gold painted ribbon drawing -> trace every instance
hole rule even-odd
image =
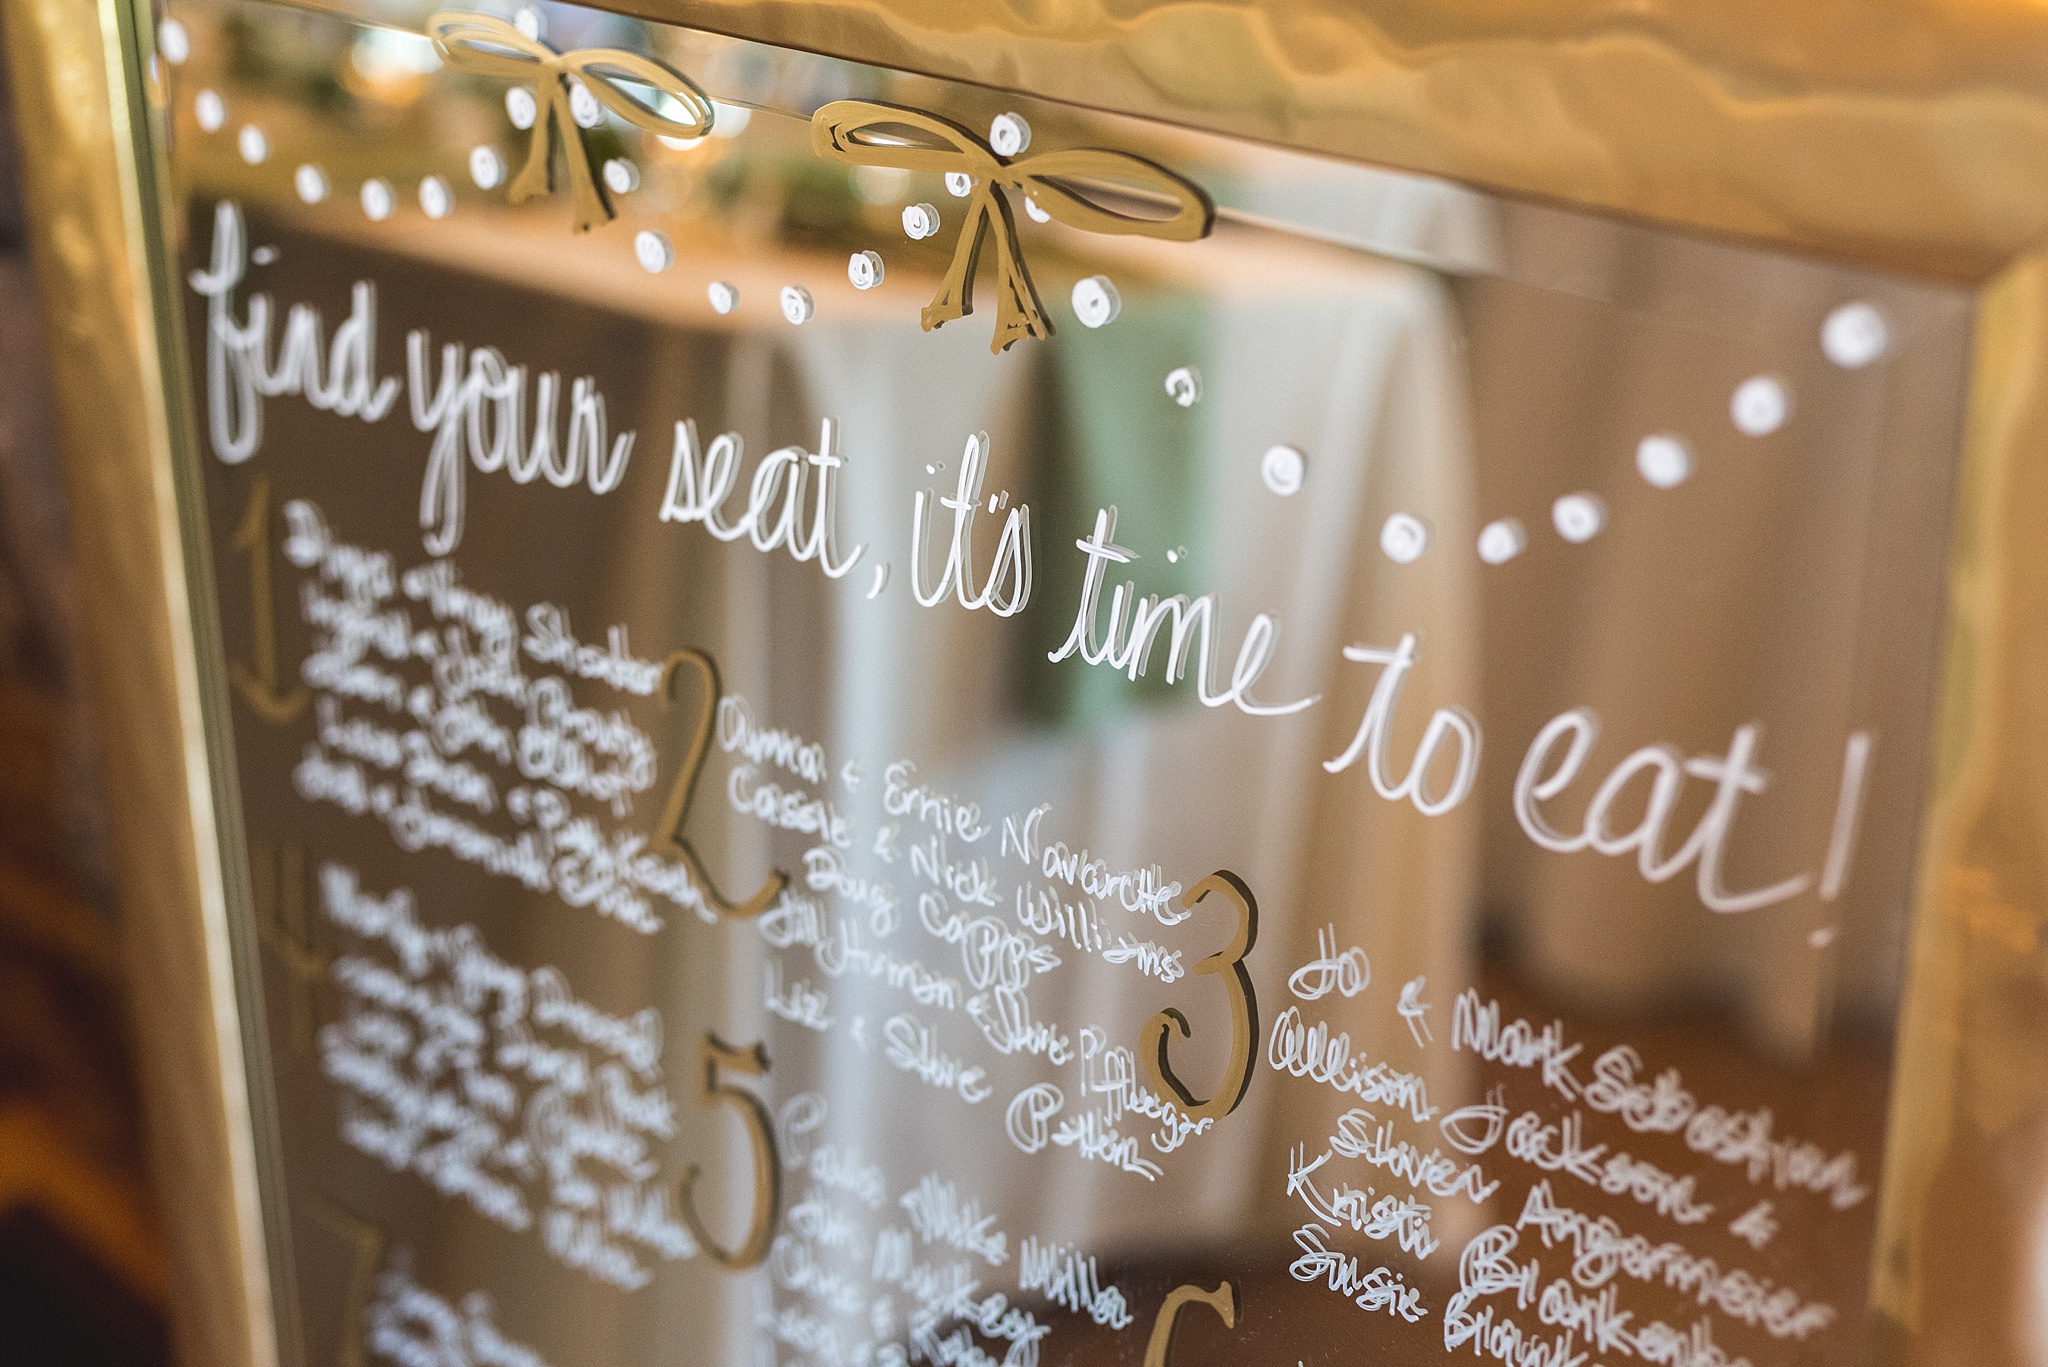
[[[427,33],[446,64],[480,74],[531,84],[536,106],[526,162],[508,187],[512,204],[552,192],[551,147],[554,131],[560,129],[580,232],[616,217],[607,193],[592,171],[581,125],[575,121],[571,82],[579,82],[601,105],[642,130],[673,138],[698,138],[709,132],[714,118],[711,100],[687,77],[653,58],[617,49],[587,49],[561,54],[500,18],[478,14],[441,11],[428,20]],[[625,87],[630,83],[653,89],[655,103],[649,105]],[[674,117],[659,108],[662,96],[672,99],[682,112]]]
[[[973,187],[951,264],[934,299],[920,314],[926,331],[972,313],[973,283],[984,239],[993,233],[998,268],[997,319],[990,350],[1000,353],[1021,337],[1045,338],[1053,331],[1021,253],[1013,209],[1002,189],[1026,195],[1040,212],[1070,227],[1092,232],[1191,241],[1207,236],[1213,224],[1213,205],[1201,188],[1157,164],[1131,154],[1097,149],[1055,150],[1008,160],[966,127],[923,111],[864,101],[837,101],[819,108],[812,120],[812,147],[821,156],[844,163],[971,176]],[[1170,201],[1171,211],[1163,217],[1137,217],[1086,199],[1077,187],[1085,182],[1115,184]]]

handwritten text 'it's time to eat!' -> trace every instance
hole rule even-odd
[[[564,414],[562,377],[511,363],[498,349],[445,341],[438,357],[425,330],[408,333],[406,379],[378,376],[376,292],[371,281],[354,282],[349,316],[328,335],[316,308],[293,303],[277,339],[271,296],[251,291],[238,314],[235,301],[248,269],[247,233],[238,204],[217,204],[209,266],[191,274],[190,287],[207,301],[207,402],[210,445],[221,462],[238,466],[261,451],[265,400],[293,396],[322,411],[375,425],[392,415],[403,392],[414,428],[432,436],[417,507],[426,549],[450,555],[462,540],[468,471],[605,496],[621,485],[636,434],[608,432],[605,398],[589,376],[570,384]],[[1548,850],[1634,859],[1643,879],[1659,884],[1691,870],[1701,904],[1718,913],[1751,912],[1815,891],[1825,901],[1839,896],[1849,869],[1869,766],[1872,738],[1859,730],[1846,739],[1834,822],[1819,869],[1751,888],[1730,889],[1724,867],[1744,800],[1764,794],[1772,781],[1759,762],[1760,726],[1745,722],[1722,752],[1688,755],[1665,742],[1638,747],[1607,772],[1574,822],[1559,815],[1586,767],[1601,727],[1591,709],[1575,708],[1550,719],[1524,752],[1513,789],[1513,813],[1526,836]],[[1303,712],[1321,698],[1261,701],[1254,692],[1275,654],[1279,624],[1266,612],[1252,615],[1227,672],[1222,667],[1220,596],[1141,594],[1134,579],[1111,583],[1113,571],[1139,557],[1115,542],[1117,510],[1106,506],[1075,546],[1086,562],[1070,632],[1049,659],[1114,670],[1135,681],[1153,668],[1163,640],[1165,681],[1176,686],[1191,677],[1200,702],[1267,718]],[[738,509],[744,442],[730,431],[702,446],[693,421],[678,421],[659,518],[810,563],[833,581],[847,576],[869,548],[838,546],[837,495],[848,459],[838,451],[837,423],[825,421],[816,451],[784,446],[758,460]],[[918,603],[1015,616],[1032,599],[1033,540],[1029,505],[982,492],[990,441],[980,432],[969,437],[952,493],[917,490],[911,509],[910,578]],[[1396,709],[1420,648],[1412,632],[1393,645],[1344,646],[1343,659],[1380,671],[1348,747],[1322,764],[1333,775],[1362,765],[1376,793],[1434,818],[1461,806],[1475,788],[1482,748],[1480,723],[1462,706],[1435,708],[1405,769],[1392,752]],[[976,569],[975,521],[1004,515],[986,574]],[[1708,791],[1705,809],[1682,839],[1673,820],[1693,783]],[[881,592],[888,567],[878,566],[869,597]]]

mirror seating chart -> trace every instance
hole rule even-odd
[[[181,469],[201,517],[229,807],[265,1219],[286,1362],[417,1367],[1509,1364],[1513,1367],[1787,1367],[1859,1358],[1933,703],[1944,561],[1972,309],[1966,293],[1145,121],[576,7],[316,12],[261,0],[175,0],[156,30],[191,439]]]

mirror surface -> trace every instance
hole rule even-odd
[[[1906,941],[1971,307],[1962,293],[1006,94],[552,4],[499,19],[378,12],[385,28],[258,2],[180,0],[157,35],[192,426],[248,895],[240,952],[261,1016],[257,1099],[290,1353],[303,1363],[872,1365],[1424,1362],[1792,1364],[1856,1358]]]

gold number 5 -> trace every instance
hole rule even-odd
[[[1229,1328],[1234,1328],[1240,1307],[1239,1293],[1234,1284],[1225,1280],[1213,1291],[1205,1291],[1194,1284],[1182,1284],[1167,1295],[1156,1317],[1144,1359],[1144,1367],[1167,1367],[1177,1329],[1181,1308],[1192,1301],[1210,1306]]]
[[[1180,1011],[1170,1007],[1155,1014],[1144,1028],[1138,1053],[1147,1081],[1155,1091],[1170,1094],[1190,1119],[1218,1119],[1231,1113],[1242,1101],[1254,1073],[1253,1041],[1258,1032],[1258,1014],[1253,985],[1243,962],[1256,941],[1258,920],[1256,900],[1247,885],[1232,871],[1218,870],[1182,895],[1182,906],[1190,910],[1212,893],[1219,893],[1235,905],[1239,913],[1239,932],[1225,950],[1204,958],[1193,968],[1196,975],[1229,974],[1225,984],[1230,996],[1232,1012],[1231,1052],[1224,1087],[1207,1101],[1199,1101],[1174,1072],[1168,1058],[1169,1027],[1176,1027],[1183,1038],[1191,1037],[1190,1024]]]
[[[674,705],[679,667],[687,666],[698,673],[702,687],[702,701],[690,747],[671,787],[657,830],[657,837],[680,856],[691,880],[712,910],[731,919],[756,918],[774,904],[788,882],[786,873],[772,872],[753,896],[745,902],[736,905],[719,892],[704,870],[699,857],[682,832],[699,775],[708,753],[721,691],[717,667],[709,655],[701,651],[687,648],[675,651],[665,663],[663,681],[664,706]]]
[[[729,1252],[718,1247],[709,1236],[694,1199],[694,1186],[702,1171],[695,1163],[687,1167],[679,1186],[679,1204],[684,1221],[697,1242],[720,1266],[743,1271],[765,1261],[780,1211],[782,1168],[768,1111],[761,1099],[749,1090],[717,1080],[720,1065],[757,1077],[767,1074],[771,1065],[762,1042],[743,1049],[725,1043],[709,1030],[700,1045],[700,1102],[707,1105],[728,1104],[737,1109],[747,1126],[754,1169],[753,1215],[745,1238],[737,1248]]]

